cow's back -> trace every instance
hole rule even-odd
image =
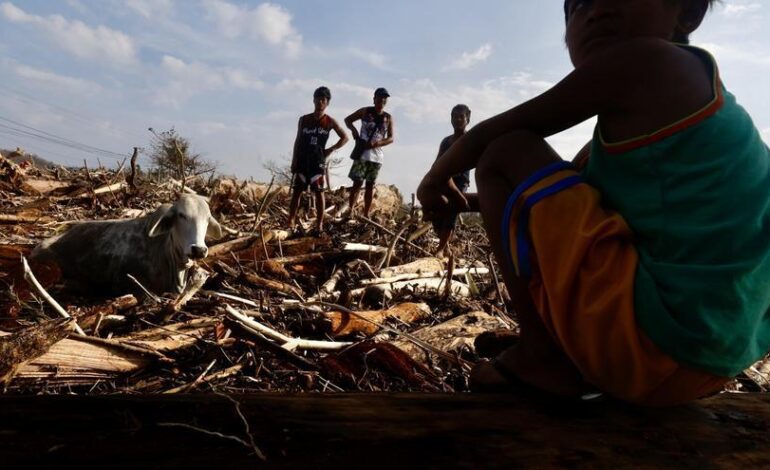
[[[148,237],[145,232],[145,218],[131,220],[86,222],[73,225],[68,231],[57,237],[45,241],[34,250],[31,256],[32,261],[54,261],[59,265],[65,278],[74,287],[96,293],[108,294],[132,291],[131,281],[125,275],[131,274],[140,279],[146,279],[149,268],[149,262],[143,254],[147,252]]]

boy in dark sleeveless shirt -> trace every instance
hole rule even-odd
[[[319,233],[323,230],[323,223],[325,207],[324,188],[324,180],[326,164],[326,157],[346,144],[348,140],[348,136],[335,120],[325,112],[331,98],[330,90],[326,87],[316,89],[313,96],[314,112],[300,117],[293,150],[291,169],[293,175],[292,182],[292,195],[288,223],[290,230],[295,225],[299,200],[302,193],[309,187],[316,193],[317,229]],[[339,137],[338,143],[326,149],[326,144],[331,130],[335,131]]]
[[[463,104],[459,104],[454,106],[451,112],[451,122],[454,132],[442,140],[438,151],[437,160],[446,152],[455,141],[465,134],[466,128],[470,121],[471,111],[467,105]],[[447,217],[433,222],[433,227],[439,238],[439,243],[436,253],[440,256],[445,250],[452,236],[456,223],[458,215],[452,214]],[[470,170],[455,174],[452,179],[455,185],[461,192],[465,192],[468,188],[470,183]]]

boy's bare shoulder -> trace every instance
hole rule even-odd
[[[687,53],[673,43],[657,38],[632,38],[617,43],[596,54],[593,60],[589,62],[588,66],[602,68],[615,67],[624,67],[620,70],[635,70],[641,68],[647,69],[658,65],[667,59],[674,60]]]

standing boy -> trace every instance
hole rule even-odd
[[[324,179],[326,163],[326,158],[333,152],[345,145],[348,140],[348,136],[335,120],[325,113],[331,98],[330,90],[323,86],[315,90],[313,97],[314,107],[314,112],[300,117],[294,145],[291,169],[293,176],[292,186],[293,192],[291,200],[288,224],[291,229],[295,224],[299,200],[302,192],[309,187],[316,193],[317,230],[320,234],[323,229],[323,223],[325,207],[324,191]],[[332,128],[339,137],[338,142],[330,148],[325,147]]]
[[[384,158],[383,147],[393,143],[395,137],[393,120],[391,115],[383,110],[390,95],[385,88],[376,88],[373,100],[375,106],[362,108],[345,118],[345,124],[350,129],[355,140],[362,145],[364,150],[359,158],[355,159],[350,169],[349,176],[353,182],[351,190],[349,203],[351,216],[355,215],[354,206],[363,183],[366,182],[364,201],[364,216],[368,218],[373,198],[374,186]],[[360,131],[355,128],[352,123],[361,119],[361,127]]]
[[[464,104],[458,104],[451,110],[451,123],[454,130],[453,134],[446,137],[441,141],[437,157],[437,161],[455,141],[465,134],[467,125],[469,124],[471,112],[468,106]],[[441,254],[446,248],[452,236],[457,220],[457,213],[433,222],[433,227],[439,237],[439,245],[437,249],[437,254]],[[452,179],[455,185],[463,194],[467,189],[470,183],[470,170],[453,175]]]

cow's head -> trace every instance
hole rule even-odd
[[[174,204],[163,206],[156,211],[155,222],[151,225],[148,235],[154,237],[169,233],[176,253],[182,256],[182,264],[186,263],[188,259],[204,259],[208,251],[205,241],[205,237],[217,239],[222,237],[222,230],[220,225],[212,216],[207,202],[203,197],[184,193]]]

